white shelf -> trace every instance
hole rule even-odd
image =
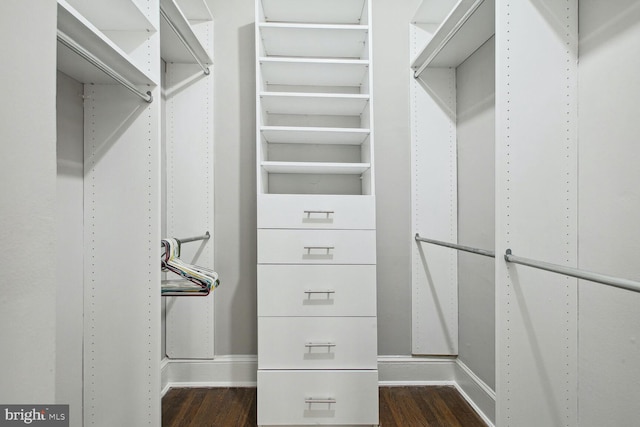
[[[335,94],[297,93],[263,92],[260,95],[262,107],[268,114],[317,115],[336,115],[353,116],[360,115],[367,106],[369,99],[369,95]]]
[[[491,37],[495,32],[495,0],[460,0],[438,28],[429,42],[416,58],[411,67],[415,70],[419,69],[426,62],[428,67],[456,67],[460,64]]]
[[[150,21],[148,16],[139,8],[135,1],[130,0],[88,1],[84,0],[59,0],[57,4],[63,3],[65,8],[71,8],[84,17],[96,27],[103,31],[136,31],[157,32],[156,26]]]
[[[204,47],[194,32],[188,19],[174,0],[161,0],[161,7],[176,28],[183,36],[193,51],[202,63],[208,65],[212,65],[212,60]],[[177,36],[163,17],[160,17],[161,44],[161,56],[165,61],[175,63],[189,63],[197,64],[197,62]]]
[[[371,163],[335,163],[313,162],[286,162],[264,161],[260,164],[268,173],[293,174],[327,174],[350,175],[359,175],[367,171],[371,167]]]
[[[64,0],[58,0],[58,29],[63,32],[81,46],[132,83],[142,85],[158,85],[157,81],[134,63],[131,58],[103,33]],[[63,45],[58,42],[57,55],[57,69],[82,83],[115,84],[114,80]]]
[[[267,23],[259,25],[260,35],[266,56],[304,57],[327,58],[346,58],[361,59],[367,55],[366,43],[368,36],[368,25],[319,25],[297,24],[273,24]]]
[[[267,84],[282,85],[323,86],[333,86],[356,87],[361,85],[367,80],[369,61],[365,60],[339,60],[284,58],[272,58],[260,57],[259,61],[261,65],[261,72],[263,79]]]
[[[361,20],[366,9],[366,5],[365,0],[262,0],[262,5],[266,22],[298,22],[321,23],[352,24],[358,24]]]
[[[190,21],[212,21],[213,17],[205,1],[203,0],[178,0],[178,4],[185,17]]]
[[[370,129],[348,128],[307,128],[295,127],[273,126],[263,126],[260,131],[268,143],[318,144],[355,145],[362,145],[370,135]]]
[[[457,0],[423,0],[415,12],[411,22],[415,24],[440,24],[446,17],[456,4]]]

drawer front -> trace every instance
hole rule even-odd
[[[258,394],[257,403],[258,425],[377,425],[379,420],[378,411],[378,375],[376,371],[258,371]]]
[[[315,195],[311,196],[301,195],[261,195],[258,199],[258,228],[301,228],[324,229],[375,229],[375,196],[351,196]]]
[[[376,266],[372,265],[257,265],[258,287],[258,316],[376,316],[377,305],[376,292]]]
[[[258,229],[258,263],[263,264],[376,264],[376,232],[372,230],[292,230]]]
[[[308,317],[301,318],[291,317],[261,317],[258,321],[258,369],[377,369],[377,333],[375,317],[322,317],[318,318]]]

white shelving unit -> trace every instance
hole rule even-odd
[[[368,84],[368,72],[369,60],[299,58],[286,58],[260,57],[259,61],[261,65],[261,86],[266,87],[276,85],[282,85],[281,90],[285,90],[287,86],[304,86],[309,89],[314,88],[319,91],[347,91],[359,94]]]
[[[459,65],[489,39],[495,32],[495,0],[461,0],[440,20],[445,2],[424,1],[414,17],[414,22],[437,24],[437,28],[417,55],[411,66],[415,71],[421,71],[428,67],[447,67],[454,68]],[[438,2],[438,7],[434,6]],[[427,8],[431,4],[431,9]]]
[[[375,206],[372,101],[370,2],[366,0],[326,1],[256,0],[257,137],[259,337],[258,350],[258,424],[262,426],[293,425],[378,425],[375,254]],[[290,308],[282,306],[267,310],[269,291],[302,305],[294,317]],[[335,292],[320,294],[312,282],[318,275],[327,277],[323,287],[335,287]],[[272,398],[282,383],[294,384],[275,406]],[[294,276],[308,283],[310,288],[302,292],[287,284]],[[366,295],[356,298],[346,289],[355,281]],[[324,300],[322,308],[302,303],[307,298]],[[368,344],[356,350],[345,343],[365,339]],[[319,346],[312,343],[317,340],[336,340],[336,345]],[[341,393],[345,389],[358,390],[357,396]],[[294,326],[298,331],[295,337],[286,334]]]
[[[493,158],[495,113],[493,85],[495,71],[489,39],[495,34],[495,0],[424,0],[417,9],[410,28],[412,161],[412,231],[427,238],[490,250],[494,250],[493,190],[495,186],[492,162],[483,163],[483,159]],[[414,242],[412,249],[413,315],[412,342],[414,354],[433,355],[450,354],[478,370],[475,374],[485,382],[485,391],[494,387],[493,305],[494,259],[466,254],[426,243]],[[495,421],[495,399],[478,391],[464,382],[462,387],[489,421]],[[491,153],[478,155],[478,149],[490,147]],[[464,63],[474,71],[457,68]],[[475,338],[479,335],[485,339],[481,344]]]
[[[363,25],[324,25],[320,24],[312,25],[294,24],[267,23],[258,25],[263,43],[263,52],[268,56],[331,58],[339,58],[362,59],[368,53],[367,44],[368,27]]]
[[[58,5],[58,31],[69,37],[100,60],[107,64],[115,71],[134,84],[155,86],[160,81],[148,68],[138,63],[115,42],[96,26],[93,22],[64,0],[59,0]],[[58,69],[81,83],[114,84],[114,80],[59,42],[58,47]],[[138,30],[156,32],[155,28],[137,7],[132,6],[125,9],[131,13],[123,27],[129,30],[136,22]],[[111,28],[104,16],[98,14],[101,18],[98,22]],[[109,17],[113,15],[117,8],[110,9]],[[120,17],[118,13],[116,22],[120,22]],[[126,1],[121,3],[127,4],[132,2]],[[131,16],[138,17],[136,21]],[[96,10],[89,8],[92,12]]]
[[[280,173],[299,174],[303,173],[316,174],[352,174],[359,175],[368,170],[372,166],[368,163],[333,163],[311,162],[286,162],[264,161],[261,166],[268,172],[273,173]]]
[[[294,0],[264,0],[260,12],[260,22],[275,22],[296,23],[319,24],[361,24],[368,21],[368,13],[366,0],[310,0],[302,2]]]
[[[266,142],[271,143],[313,144],[348,145],[361,145],[370,137],[370,130],[355,128],[351,129],[345,128],[315,128],[275,126],[262,126],[260,131]]]
[[[161,162],[160,139],[161,114],[160,101],[160,44],[157,1],[118,0],[111,2],[89,2],[77,0],[60,0],[57,4],[57,27],[58,33],[57,70],[75,80],[74,85],[83,84],[81,108],[70,100],[72,94],[65,92],[58,100],[58,116],[63,117],[60,146],[76,150],[75,157],[84,158],[79,167],[80,173],[62,178],[76,181],[81,193],[72,215],[82,217],[79,233],[85,237],[79,248],[70,249],[78,258],[73,262],[82,266],[83,279],[58,283],[58,293],[80,293],[82,301],[66,308],[71,313],[81,313],[82,326],[58,324],[60,334],[76,331],[68,340],[81,342],[82,353],[78,356],[73,347],[58,349],[59,368],[64,372],[80,372],[77,383],[66,383],[55,393],[73,408],[72,425],[160,425],[160,366],[158,354],[160,347],[160,273],[158,265],[160,230],[160,172]],[[72,135],[68,144],[64,131],[67,121],[84,130],[84,137],[77,148]],[[128,262],[127,280],[113,265],[113,251]],[[65,78],[63,87],[70,89],[72,80]],[[96,67],[96,63],[114,75],[110,76]],[[74,316],[60,316],[65,321],[73,322]],[[61,221],[60,227],[71,226]],[[135,91],[142,99],[130,93]],[[133,385],[123,389],[122,384]],[[126,80],[127,88],[120,85]]]
[[[164,61],[171,63],[195,63],[194,54],[202,64],[209,65],[213,63],[208,49],[201,41],[195,31],[197,24],[211,22],[213,18],[204,2],[192,1],[184,1],[177,3],[173,0],[160,0],[160,6],[167,19],[161,18],[160,23],[161,45],[161,54]],[[176,32],[180,33],[189,47],[178,38]],[[171,20],[171,25],[166,21]],[[200,7],[196,6],[200,3]]]
[[[207,66],[212,64],[213,20],[204,0],[117,0],[97,3],[78,0],[60,0],[57,4],[57,67],[61,82],[58,104],[61,180],[74,183],[63,187],[61,199],[73,197],[74,203],[64,209],[70,218],[81,217],[81,222],[60,219],[59,234],[82,235],[67,252],[76,256],[65,265],[78,265],[80,280],[58,281],[58,292],[79,295],[78,303],[68,307],[56,326],[60,336],[65,335],[69,346],[57,347],[57,369],[65,379],[55,392],[60,401],[72,405],[71,426],[92,425],[161,425],[160,397],[161,317],[159,246],[161,235],[163,134],[168,148],[166,158],[171,184],[165,193],[182,203],[168,203],[167,226],[170,234],[180,237],[213,233],[213,144],[212,79],[205,74],[198,61]],[[213,356],[213,301],[211,297],[185,304],[176,300],[167,314],[167,347],[180,357],[208,358]],[[199,264],[213,267],[213,240],[199,247],[184,246],[182,257],[193,256],[198,250]],[[70,175],[65,168],[70,149],[78,151],[72,157],[82,159]],[[114,252],[129,265],[125,280],[121,271],[113,268]],[[188,50],[160,15],[160,6],[189,46]],[[201,335],[184,334],[184,330],[197,331]],[[65,194],[72,188],[80,188],[76,194]],[[113,74],[108,76],[96,64]],[[83,128],[84,139],[77,140]]]
[[[356,116],[360,117],[367,106],[369,99],[369,95],[333,94],[293,93],[261,92],[260,94],[261,102],[266,114],[295,115],[323,115]]]

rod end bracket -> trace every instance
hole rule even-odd
[[[512,255],[512,251],[511,249],[507,249],[505,253],[504,258],[506,262],[510,262],[509,256],[510,257]]]

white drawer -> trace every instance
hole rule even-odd
[[[257,403],[258,425],[375,425],[379,424],[378,383],[378,371],[346,371],[258,371],[258,390]]]
[[[258,229],[258,263],[263,264],[376,264],[376,232],[372,230],[306,230]]]
[[[375,196],[369,196],[299,195],[268,195],[259,195],[257,205],[258,209],[257,220],[258,228],[304,228],[327,229],[375,229]]]
[[[258,369],[377,369],[377,333],[375,317],[302,317],[259,317],[258,322]]]
[[[258,287],[258,316],[376,316],[377,305],[376,292],[376,266],[372,265],[257,265]]]

